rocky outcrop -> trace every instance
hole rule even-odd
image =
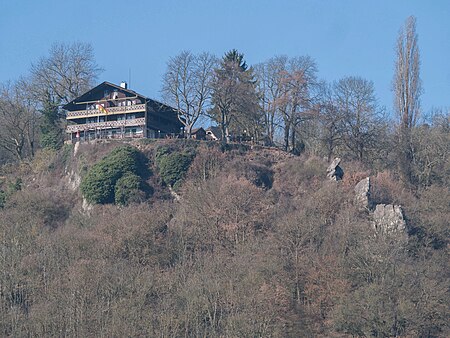
[[[80,143],[81,142],[77,141],[74,146],[74,151],[73,156],[76,156],[79,150],[80,144]]]
[[[371,187],[370,176],[358,182],[354,189],[355,193],[354,201],[360,211],[368,211],[374,229],[377,235],[392,236],[400,240],[407,239],[407,234],[406,221],[401,206],[389,204],[379,204],[375,205],[371,199]]]
[[[367,210],[371,210],[372,204],[370,198],[370,191],[371,187],[370,182],[370,177],[367,177],[359,182],[355,187],[354,189],[355,193],[355,203],[361,211]]]
[[[177,194],[177,193],[172,187],[168,186],[168,188],[170,192],[170,193],[173,197],[175,201],[180,201],[180,199],[181,199],[179,194]]]
[[[81,176],[76,172],[72,170],[66,174],[68,186],[72,191],[76,191],[79,187],[81,183]]]
[[[406,223],[401,206],[389,204],[388,205],[382,204],[378,204],[375,209],[373,213],[373,225],[377,234],[392,235],[399,235],[406,234]]]
[[[341,180],[343,178],[344,172],[340,166],[339,165],[341,161],[341,159],[339,158],[335,158],[332,163],[331,163],[327,169],[327,176],[330,180],[337,181]]]
[[[82,210],[84,213],[88,213],[89,215],[89,212],[93,209],[93,205],[88,202],[85,198],[83,198],[82,205]]]

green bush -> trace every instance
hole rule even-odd
[[[158,167],[159,167],[162,159],[169,154],[175,150],[168,148],[170,147],[163,146],[156,148],[155,157],[155,161]]]
[[[100,161],[92,166],[83,179],[80,186],[83,195],[89,203],[96,203],[100,204],[113,203],[115,200],[115,186],[118,180],[126,174],[131,173],[142,176],[146,174],[145,169],[145,165],[142,154],[136,149],[130,146],[123,146],[114,149],[111,153],[106,156]]]
[[[176,187],[180,184],[186,173],[194,157],[193,153],[183,152],[173,152],[173,153],[157,156],[156,161],[160,175],[166,185],[177,188]]]
[[[83,179],[80,186],[81,191],[83,195],[89,203],[98,203],[102,204],[114,202],[114,195],[113,197],[115,183],[120,176],[115,174],[113,170],[108,170],[108,167],[103,165],[103,163],[99,163],[90,169],[87,174]]]
[[[115,203],[119,205],[127,205],[132,202],[140,202],[144,200],[146,196],[143,185],[142,179],[137,175],[130,172],[118,179],[115,185]]]
[[[139,169],[142,169],[142,157],[139,151],[135,148],[131,146],[126,145],[114,149],[102,160],[106,165],[110,165],[118,172],[122,173],[129,172],[133,172],[139,174]]]

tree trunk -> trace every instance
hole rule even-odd
[[[295,152],[295,146],[296,136],[295,125],[292,129],[291,136],[291,144],[292,152]]]
[[[192,127],[194,126],[190,125],[187,125],[185,129],[186,130],[185,134],[187,139],[191,139],[192,137]]]
[[[411,148],[411,130],[403,126],[400,127],[399,144],[398,148],[399,152],[399,170],[401,174],[404,181],[411,184],[413,179],[412,170],[413,152]]]
[[[289,145],[290,129],[290,125],[289,123],[285,123],[284,136],[284,150],[287,152],[289,149]]]
[[[225,139],[226,143],[230,143],[231,140],[229,132],[229,128],[227,124],[225,127]]]

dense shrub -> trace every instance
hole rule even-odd
[[[92,167],[83,179],[80,186],[82,194],[88,202],[102,204],[115,202],[115,185],[120,178],[126,174],[131,173],[142,176],[145,175],[145,165],[142,156],[138,150],[130,146],[122,146],[115,149]]]
[[[239,154],[242,155],[249,151],[250,147],[248,145],[240,143],[221,143],[221,151],[223,152],[227,152],[234,151]]]
[[[318,189],[326,175],[326,168],[327,164],[315,157],[308,158],[298,157],[293,157],[281,164],[274,176],[274,180],[273,184],[277,191],[281,191],[286,195],[299,196],[307,191]]]
[[[229,170],[232,172],[236,172],[238,176],[244,177],[258,187],[265,189],[269,189],[272,188],[274,177],[273,179],[274,174],[273,170],[270,168],[268,164],[262,163],[255,161],[244,161],[241,159],[237,158],[228,165],[225,170]]]
[[[146,196],[143,187],[143,183],[141,177],[130,172],[124,175],[118,179],[115,185],[115,203],[119,205],[127,205],[132,202],[140,202],[144,200]]]
[[[193,160],[194,156],[191,152],[177,152],[167,153],[166,150],[160,150],[156,156],[156,161],[160,175],[166,185],[177,188],[181,182],[189,168],[190,165]]]
[[[23,191],[20,191],[15,194],[8,197],[5,207],[5,210],[16,212],[20,215],[17,223],[21,223],[20,226],[32,228],[37,228],[46,227],[51,229],[55,229],[63,224],[70,214],[70,196],[61,191],[56,191],[51,188],[42,188],[38,191],[27,189]]]
[[[410,225],[410,235],[417,237],[418,242],[425,247],[437,249],[447,248],[449,243],[450,235],[449,219],[450,191],[447,187],[441,187],[437,185],[433,185],[422,191],[418,198],[415,202],[408,215],[411,219],[409,223]]]
[[[160,146],[156,148],[155,155],[155,159],[157,163],[161,160],[161,158],[170,153],[171,151],[171,149],[169,147],[165,146]]]

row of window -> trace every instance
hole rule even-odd
[[[129,120],[136,119],[136,115],[134,114],[127,114],[123,115],[118,115],[114,116],[114,119],[111,118],[107,120],[111,121],[113,120],[116,121]],[[105,122],[106,120],[106,116],[99,116],[95,117],[90,117],[86,118],[86,123],[90,123]]]
[[[132,100],[123,100],[116,102],[109,102],[109,104],[106,108],[110,107],[119,106],[130,106],[140,104],[142,103],[140,99],[136,99]],[[102,104],[97,103],[93,104],[87,104],[86,110],[98,110],[100,105],[104,107],[105,107],[105,103],[100,103]]]
[[[89,140],[109,138],[133,137],[143,137],[143,128],[139,127],[126,127],[123,131],[118,128],[106,130],[96,131],[81,131],[75,134],[77,135],[75,137],[72,133],[72,137],[78,138],[82,140]]]

